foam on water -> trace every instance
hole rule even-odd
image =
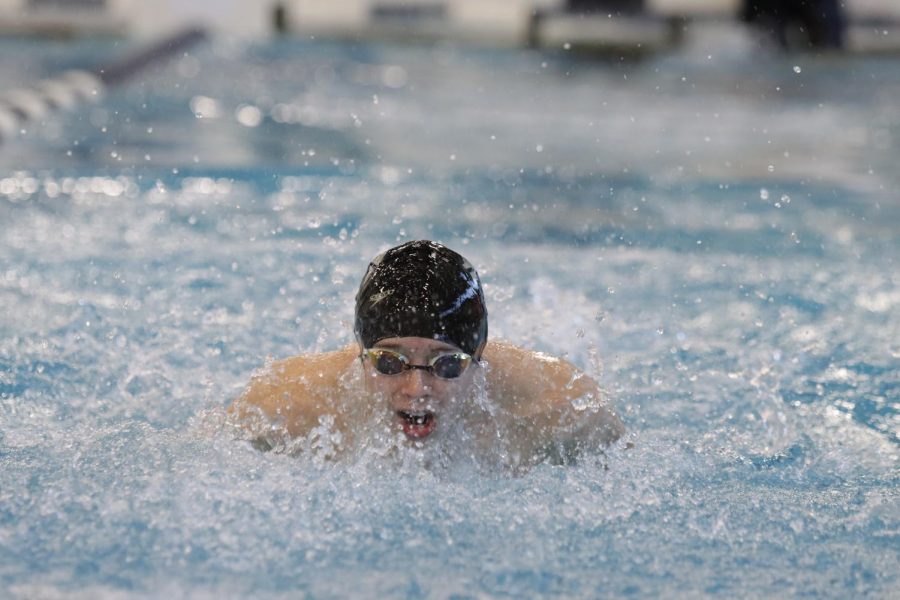
[[[848,155],[843,125],[875,113],[887,129],[900,123],[878,96],[841,98],[838,118],[816,121],[840,148],[819,150],[813,163],[841,166],[827,176],[792,162],[791,175],[748,167],[738,176],[705,175],[718,150],[676,167],[691,127],[651,121],[684,115],[697,96],[662,105],[649,94],[656,86],[682,86],[646,66],[619,88],[607,88],[621,73],[543,57],[439,50],[435,65],[458,79],[435,92],[423,60],[394,49],[300,46],[250,48],[222,46],[199,58],[234,75],[226,91],[218,75],[164,73],[128,88],[100,115],[62,117],[82,141],[68,164],[69,138],[26,138],[18,159],[4,148],[0,200],[0,397],[0,584],[13,597],[364,597],[796,595],[888,597],[898,584],[898,277],[896,265],[900,208],[883,167],[893,161],[876,147]],[[489,298],[492,335],[567,357],[598,377],[630,429],[628,442],[573,466],[540,465],[524,475],[477,468],[458,446],[445,461],[421,451],[364,452],[339,462],[255,450],[228,425],[224,409],[267,358],[335,348],[350,342],[353,294],[369,258],[395,241],[423,237],[442,240],[477,264]],[[237,122],[208,130],[190,111],[198,93],[235,109],[252,88],[255,107],[290,99],[284,72],[306,83],[302,117],[313,125]],[[805,105],[791,101],[750,109],[744,96],[733,97],[720,135],[735,149],[766,118],[779,156],[797,133],[816,138],[795,120]],[[605,151],[587,154],[592,133],[559,124],[591,120],[623,148],[624,174]],[[456,120],[496,121],[507,153],[484,148]],[[770,163],[773,153],[752,142],[734,161]],[[308,167],[292,166],[282,152],[297,135]],[[142,102],[155,111],[171,104],[183,117],[140,116]],[[400,139],[416,122],[414,108],[427,125],[419,141]],[[678,133],[669,146],[646,138],[670,127]],[[544,122],[543,101],[571,109]],[[648,130],[640,137],[627,123],[626,106]],[[875,174],[848,176],[861,163],[879,165]],[[533,89],[525,83],[545,79],[549,68],[557,83]],[[802,71],[844,74],[826,63]],[[326,145],[310,156],[305,134]],[[897,85],[896,73],[884,66],[885,88]],[[693,72],[685,57],[665,67]],[[611,102],[613,113],[591,107]]]

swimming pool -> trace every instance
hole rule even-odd
[[[102,103],[60,115],[0,149],[0,365],[0,585],[13,598],[52,597],[647,597],[744,596],[888,597],[898,584],[898,370],[900,319],[898,160],[900,63],[887,59],[766,56],[719,37],[699,40],[679,54],[638,63],[594,63],[559,54],[289,41],[252,45],[220,39],[109,94]],[[399,462],[370,459],[337,465],[256,452],[225,426],[224,408],[266,359],[349,343],[353,295],[368,258],[397,240],[435,238],[463,252],[479,268],[490,303],[492,335],[566,356],[600,378],[636,446],[568,468],[544,465],[521,477],[475,472],[466,465],[429,471],[412,453]],[[113,40],[43,44],[6,40],[23,58],[21,67],[3,67],[10,78],[86,65],[121,49]]]

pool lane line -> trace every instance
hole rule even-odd
[[[147,66],[160,62],[174,55],[187,49],[206,38],[206,32],[200,28],[191,28],[168,38],[134,55],[107,67],[96,70],[96,74],[105,86],[114,86],[126,80]]]
[[[169,37],[124,59],[93,70],[68,70],[53,78],[39,81],[32,85],[0,93],[0,145],[16,136],[26,124],[38,122],[54,112],[70,109],[80,104],[98,101],[104,94],[107,88],[121,84],[148,66],[161,62],[186,50],[207,37],[206,31],[198,28],[191,28]]]

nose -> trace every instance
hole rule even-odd
[[[431,386],[426,379],[431,376],[421,369],[411,369],[402,374],[403,380],[400,390],[406,395],[415,398],[427,396],[431,393]]]

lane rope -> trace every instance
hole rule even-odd
[[[44,79],[31,85],[0,92],[0,144],[17,137],[24,127],[31,123],[39,123],[53,113],[72,109],[79,105],[99,101],[110,87],[121,84],[148,66],[159,63],[187,49],[206,38],[205,30],[193,28],[169,37],[125,59],[91,71],[74,69],[66,71],[50,79]]]

